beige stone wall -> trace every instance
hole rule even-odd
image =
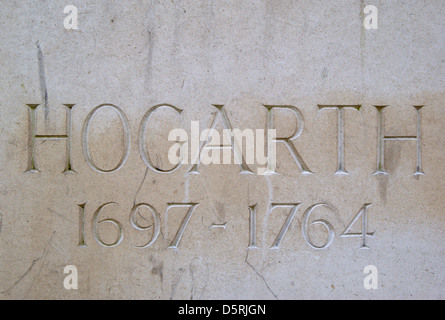
[[[424,1],[284,1],[83,1],[76,3],[49,0],[41,1],[1,1],[0,8],[0,298],[5,299],[301,299],[340,299],[444,298],[445,158],[445,111],[445,7],[442,0]],[[160,173],[147,166],[139,145],[148,150],[153,168],[172,169],[167,156],[171,144],[166,138],[173,127],[191,131],[191,121],[198,121],[202,131],[220,114],[214,105],[222,105],[233,129],[266,129],[270,120],[266,106],[295,106],[301,113],[302,133],[291,142],[313,174],[303,174],[284,143],[277,143],[277,175],[257,175],[257,164],[249,165],[254,174],[241,174],[239,165],[199,165],[199,174],[190,174],[191,164],[181,166],[172,173]],[[349,175],[334,174],[338,168],[338,110],[319,110],[321,105],[356,105],[344,110],[344,165]],[[273,123],[279,138],[292,136],[297,126],[295,113],[285,108],[274,108]],[[378,8],[378,30],[365,30],[363,8],[370,3]],[[68,264],[78,267],[78,290],[64,289],[64,269]],[[379,158],[379,114],[385,137],[399,137],[399,141],[386,140],[380,149],[387,175],[375,175]],[[66,30],[64,7],[71,4],[78,8],[78,30]],[[374,265],[378,271],[378,290],[364,288],[365,266]],[[169,107],[157,109],[144,129],[143,120],[147,112],[158,104],[168,104],[182,110],[181,114]],[[359,212],[358,220],[347,233],[360,234],[355,237],[340,237]],[[100,107],[88,123],[88,116],[98,105],[111,104],[119,108]],[[67,116],[70,121],[68,160],[66,134]],[[147,206],[136,206],[142,203],[149,204],[158,212],[155,220]],[[88,161],[83,145],[86,141],[93,162]],[[369,235],[364,238],[369,249],[362,249],[362,231]],[[425,175],[414,175],[420,162]],[[73,172],[62,173],[68,162]],[[223,129],[223,122],[217,120],[217,130]],[[46,138],[58,134],[58,140]],[[328,227],[333,237],[329,243]],[[133,224],[130,214],[135,209]],[[379,112],[378,106],[388,106]]]

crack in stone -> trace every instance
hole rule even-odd
[[[170,295],[170,300],[173,300],[173,296],[175,295],[177,287],[178,286],[181,279],[184,271],[186,271],[182,268],[180,268],[177,273],[173,281],[173,282]]]
[[[54,231],[51,237],[48,241],[44,251],[41,257],[36,260],[41,260],[41,265],[36,276],[34,277],[30,287],[28,289],[25,294],[24,299],[25,299],[29,292],[32,288],[33,287],[36,280],[40,275],[41,272],[43,268],[44,262],[48,254],[49,250],[50,247],[54,238],[54,236],[56,232]]]
[[[258,272],[256,268],[250,263],[248,261],[248,252],[249,254],[248,250],[246,255],[245,262],[245,263],[249,265],[255,272],[263,281],[271,294],[275,297],[276,300],[279,300],[278,296],[274,293],[268,284],[264,276]]]
[[[148,172],[148,167],[147,167],[145,172],[144,177],[137,191],[136,192],[134,199],[133,206],[136,205],[136,199],[146,179]]]
[[[49,113],[48,106],[48,94],[46,80],[44,66],[44,58],[42,50],[40,46],[39,41],[36,42],[36,43],[38,54],[39,79],[40,84],[40,88],[41,94],[44,100],[44,104],[45,120],[48,120]]]
[[[35,264],[40,258],[34,259],[30,266],[23,275],[19,277],[19,279],[14,282],[9,288],[1,292],[3,294],[10,294],[10,291],[22,281],[28,274],[31,271]]]
[[[35,265],[37,261],[41,260],[42,261],[42,265],[39,270],[37,275],[34,278],[32,283],[25,295],[26,298],[26,296],[34,284],[36,278],[39,276],[43,266],[43,261],[48,253],[48,249],[51,244],[55,234],[55,230],[48,242],[47,246],[45,248],[44,252],[40,258],[34,259],[30,266],[23,275],[19,277],[19,279],[14,282],[9,288],[1,292],[1,294],[10,294],[10,291],[15,287],[28,275]]]

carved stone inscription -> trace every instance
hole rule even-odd
[[[129,121],[123,110],[113,104],[101,104],[93,109],[88,115],[82,126],[81,142],[84,158],[89,167],[98,174],[111,174],[119,170],[126,164],[130,151],[130,134]],[[111,109],[118,115],[123,127],[123,146],[122,155],[117,165],[111,169],[100,168],[93,160],[89,146],[89,128],[92,117],[100,110],[106,108]],[[25,173],[39,173],[36,164],[36,140],[54,139],[61,140],[66,144],[65,169],[63,173],[77,173],[73,169],[71,158],[72,120],[72,110],[75,104],[63,104],[67,107],[66,120],[66,135],[44,135],[36,133],[36,110],[40,104],[28,104],[28,166]],[[384,167],[386,141],[408,141],[412,140],[416,142],[416,168],[414,175],[423,175],[421,147],[421,110],[423,106],[416,106],[416,136],[390,136],[385,134],[383,109],[388,106],[374,106],[377,114],[377,171],[373,174],[388,174]],[[324,218],[310,222],[311,213],[318,207],[325,207],[334,212],[339,211],[334,206],[326,203],[317,203],[307,208],[300,221],[302,236],[307,245],[314,249],[326,249],[333,243],[335,235],[334,226]],[[294,133],[288,137],[277,137],[267,142],[272,143],[283,142],[303,175],[315,174],[308,167],[292,141],[296,139],[303,133],[304,119],[302,112],[295,106],[266,105],[266,127],[270,130],[276,130],[273,114],[274,109],[285,109],[291,111],[297,121]],[[150,203],[138,203],[131,208],[129,218],[131,226],[135,231],[150,231],[151,237],[147,243],[133,246],[139,248],[151,247],[156,241],[162,228],[166,228],[159,213]],[[105,202],[94,211],[91,222],[92,235],[98,244],[105,247],[114,247],[120,244],[124,238],[123,223],[111,218],[100,220],[99,215],[107,206],[119,204],[113,202]],[[138,135],[140,156],[147,168],[156,173],[173,174],[184,163],[179,163],[172,169],[166,170],[157,168],[153,163],[146,147],[146,132],[151,116],[157,109],[164,108],[173,109],[180,117],[183,110],[169,104],[159,104],[149,109],[142,118]],[[354,109],[359,112],[362,105],[318,105],[319,110],[332,109],[337,111],[337,170],[334,174],[350,175],[345,168],[345,109]],[[368,232],[368,209],[372,204],[366,202],[339,237],[362,237],[361,249],[368,249],[366,237],[373,237],[375,232]],[[233,130],[230,120],[223,105],[215,105],[217,112],[212,122],[210,134],[211,138],[201,139],[203,143],[191,140],[190,144],[200,144],[198,155],[194,157],[197,161],[185,175],[200,174],[198,166],[202,158],[201,154],[206,148],[217,149],[225,147],[218,145],[208,146],[212,140],[218,115],[221,115],[221,120],[224,130]],[[302,203],[276,203],[272,202],[267,205],[267,217],[277,208],[290,208],[289,214],[269,249],[278,249],[296,215],[298,209]],[[167,203],[166,218],[170,208],[188,208],[174,238],[168,248],[179,249],[179,245],[190,220],[199,203]],[[249,218],[249,241],[246,245],[248,249],[259,249],[256,233],[257,223],[257,204],[248,206]],[[229,144],[226,148],[233,150],[240,166],[240,174],[253,173],[246,163],[242,154],[242,139],[229,139]],[[309,235],[310,226],[321,224],[327,232],[327,239],[319,245],[315,244]],[[80,210],[79,219],[79,247],[88,247],[85,238],[85,209],[87,202],[78,205]],[[116,235],[112,242],[103,242],[99,230],[102,223],[108,223],[114,226]],[[141,207],[149,209],[153,224],[143,227],[136,218]],[[360,232],[349,231],[361,216]],[[214,224],[209,229],[221,227],[226,229],[228,221],[221,225]],[[253,141],[246,140],[244,151],[249,153],[248,143]],[[265,171],[265,175],[279,174],[275,171]],[[181,152],[183,145],[190,141],[184,140],[177,151]],[[267,161],[273,161],[268,156]],[[278,159],[273,159],[274,165]],[[270,163],[266,166],[270,168]]]
[[[342,299],[445,298],[445,169],[445,50],[443,1],[321,1],[259,0],[129,1],[87,0],[72,4],[58,0],[10,1],[0,3],[0,72],[0,240],[0,299]]]
[[[83,125],[81,140],[84,157],[90,168],[100,173],[112,173],[117,171],[125,165],[130,151],[130,137],[128,120],[124,112],[117,106],[110,104],[103,104],[94,108],[88,115]],[[109,170],[100,168],[95,164],[90,152],[88,136],[91,118],[102,108],[109,108],[115,111],[122,122],[124,146],[119,162],[114,168]],[[63,140],[66,144],[66,165],[63,173],[76,171],[72,170],[71,157],[71,111],[75,104],[64,104],[67,108],[66,123],[66,135],[44,135],[36,134],[36,110],[40,104],[26,104],[29,108],[28,127],[28,166],[25,172],[39,172],[35,163],[35,140]],[[374,106],[377,111],[377,121],[378,125],[377,142],[378,146],[377,153],[377,169],[375,174],[387,174],[384,164],[385,158],[385,141],[416,141],[416,169],[413,175],[423,175],[422,166],[421,141],[421,122],[420,111],[424,106],[414,106],[417,113],[416,128],[416,136],[395,136],[385,135],[383,109],[388,106]],[[302,113],[295,106],[264,106],[267,110],[267,129],[275,131],[272,109],[285,109],[290,110],[294,113],[297,123],[294,133],[289,137],[274,138],[270,143],[283,142],[300,170],[302,174],[314,174],[308,167],[292,142],[300,136],[304,127],[304,121]],[[155,167],[150,159],[149,152],[146,148],[145,142],[146,138],[145,132],[152,114],[159,108],[170,108],[176,111],[180,116],[183,110],[168,104],[160,104],[151,108],[143,117],[139,131],[139,145],[140,157],[148,168],[155,172],[162,173],[171,173],[180,167],[182,163],[178,163],[173,169],[163,170]],[[348,108],[360,110],[361,106],[335,105],[318,105],[319,110],[328,109],[336,109],[338,130],[337,145],[337,162],[338,168],[335,174],[349,174],[345,169],[345,155],[344,110]],[[227,147],[232,148],[240,166],[240,174],[252,173],[242,157],[240,148],[241,138],[236,141],[232,138],[230,143]],[[208,146],[212,136],[201,144],[195,157],[195,162],[188,174],[199,174],[198,167],[203,151],[207,148],[213,149],[225,148],[219,145]],[[214,105],[222,117],[222,123],[225,130],[233,130],[223,105]],[[216,115],[210,129],[210,134],[214,134],[216,119]],[[247,144],[252,141],[247,140],[245,151],[252,150],[253,146]],[[197,137],[196,141],[190,140],[192,146],[200,141]],[[274,170],[264,174],[275,174]],[[273,161],[267,157],[268,164]]]

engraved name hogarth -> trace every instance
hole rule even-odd
[[[130,130],[128,118],[122,109],[112,104],[100,104],[91,110],[84,121],[80,135],[83,155],[86,162],[91,169],[100,174],[111,174],[119,170],[126,164],[130,149]],[[116,113],[123,127],[123,149],[122,154],[116,166],[110,169],[102,168],[93,161],[89,146],[89,132],[92,118],[101,110],[109,109]],[[385,129],[385,108],[391,108],[387,105],[375,105],[369,107],[375,110],[377,129],[375,138],[377,149],[376,168],[372,175],[388,175],[385,165],[385,144],[392,141],[414,142],[412,146],[416,149],[415,169],[413,175],[418,176],[424,174],[422,167],[422,137],[421,114],[423,106],[414,106],[410,109],[416,117],[416,131],[414,135],[395,136],[387,133]],[[26,104],[28,112],[28,160],[25,173],[40,173],[36,159],[36,141],[59,140],[66,145],[64,174],[77,174],[72,162],[72,114],[75,104],[62,104],[66,110],[66,131],[60,134],[38,134],[37,116],[36,115],[39,104]],[[296,123],[292,134],[288,136],[275,137],[266,143],[283,144],[295,162],[296,167],[304,176],[314,174],[292,141],[300,136],[304,127],[303,113],[296,107],[291,105],[263,105],[259,111],[263,111],[266,119],[266,131],[275,130],[277,125],[274,119],[274,113],[278,110],[286,110],[293,114],[294,119],[286,119]],[[332,243],[335,236],[335,228],[329,221],[322,219],[310,221],[313,210],[324,208],[329,211],[339,212],[331,203],[320,202],[307,207],[303,214],[300,225],[303,238],[307,245],[316,250],[327,249]],[[93,237],[99,245],[106,247],[115,247],[124,240],[124,224],[113,218],[99,220],[102,211],[109,206],[118,204],[114,202],[105,202],[95,210],[91,220],[91,229]],[[136,248],[147,248],[155,243],[161,231],[162,219],[155,207],[148,203],[137,203],[130,209],[129,222],[133,231],[151,231],[151,239],[142,245],[135,245]],[[171,174],[187,161],[178,162],[173,168],[160,168],[154,165],[150,157],[150,151],[146,147],[147,130],[156,112],[162,109],[173,111],[181,118],[183,110],[170,104],[158,104],[148,109],[142,116],[138,132],[138,142],[140,157],[148,169],[161,174]],[[345,163],[345,112],[361,112],[362,105],[344,105],[317,105],[318,111],[332,110],[337,116],[337,170],[332,174],[346,176],[350,176]],[[368,249],[367,238],[373,237],[375,232],[368,232],[368,213],[371,203],[364,203],[362,207],[353,209],[347,215],[352,218],[340,236],[361,238],[361,249]],[[194,142],[199,155],[186,174],[199,174],[200,155],[208,149],[229,149],[238,154],[240,174],[254,174],[244,158],[237,140],[229,139],[225,140],[227,145],[211,145],[212,130],[209,135]],[[299,202],[269,202],[267,210],[267,216],[279,207],[289,210],[287,216],[269,249],[279,249],[282,242],[298,210],[303,204]],[[195,202],[168,202],[165,217],[170,209],[183,208],[184,216],[168,248],[177,249],[191,219],[199,204]],[[257,240],[257,203],[246,208],[249,225],[247,249],[256,249],[260,247]],[[213,130],[218,122],[226,130],[232,130],[231,121],[223,105],[212,105],[208,107],[215,111],[211,126]],[[79,211],[79,247],[88,247],[85,236],[87,202],[77,204]],[[327,230],[327,239],[322,243],[316,243],[311,238],[309,228],[317,223]],[[115,240],[110,242],[101,238],[99,225],[105,223],[112,224],[117,231]],[[144,226],[138,222],[137,215],[142,208],[150,212],[152,225]],[[209,229],[220,228],[225,230],[228,222],[221,224],[213,224]],[[277,174],[274,170],[265,174]],[[360,232],[352,231],[361,228]]]
[[[84,158],[89,167],[99,173],[112,173],[117,171],[125,165],[130,152],[130,131],[128,119],[122,109],[112,104],[101,104],[93,109],[87,116],[84,122],[81,137],[81,141]],[[117,165],[112,169],[100,168],[92,158],[89,146],[89,130],[93,116],[102,109],[111,109],[117,113],[123,128],[123,149],[121,157]],[[412,135],[395,136],[387,133],[385,129],[385,121],[384,110],[390,106],[387,105],[374,106],[376,111],[377,129],[376,141],[377,145],[377,159],[375,175],[384,175],[388,173],[385,167],[385,147],[387,142],[394,141],[414,141],[416,150],[415,170],[413,175],[423,175],[422,164],[422,138],[421,115],[422,106],[413,106],[416,113],[416,133]],[[59,140],[64,141],[66,145],[65,166],[64,173],[76,173],[71,160],[72,150],[71,146],[72,132],[72,111],[75,104],[64,104],[66,111],[66,131],[61,134],[52,135],[46,134],[37,134],[36,111],[40,104],[27,104],[28,110],[28,160],[26,172],[34,173],[39,171],[36,161],[36,140],[42,141],[47,140]],[[313,174],[292,141],[300,136],[304,127],[304,120],[302,112],[296,106],[286,105],[263,105],[266,118],[266,131],[275,130],[274,110],[285,109],[291,111],[297,120],[293,135],[286,137],[275,137],[272,142],[284,144],[302,174]],[[139,141],[138,141],[140,157],[149,169],[155,172],[166,174],[172,173],[187,161],[178,162],[173,168],[160,168],[152,164],[149,151],[146,146],[146,131],[154,114],[161,109],[170,109],[174,111],[181,117],[183,110],[169,104],[160,104],[152,107],[143,115],[138,132]],[[361,105],[318,105],[319,112],[326,110],[334,110],[337,115],[337,169],[335,174],[342,175],[349,175],[345,163],[345,110],[352,110],[360,112]],[[235,155],[241,152],[239,143],[232,138],[227,140],[228,145],[222,146],[209,145],[212,133],[209,133],[206,139],[197,139],[200,144],[198,148],[198,156],[187,173],[194,174],[199,174],[198,170],[202,153],[207,149],[217,149],[228,148],[232,149]],[[217,111],[213,119],[211,126],[213,130],[218,120],[225,130],[233,130],[231,122],[223,105],[212,105]],[[253,174],[244,158],[239,156],[240,174]]]

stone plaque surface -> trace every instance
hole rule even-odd
[[[442,0],[309,1],[297,0],[203,1],[199,0],[77,1],[0,1],[0,298],[5,299],[404,299],[445,299],[445,169],[445,6]],[[245,134],[235,140],[235,130]]]

